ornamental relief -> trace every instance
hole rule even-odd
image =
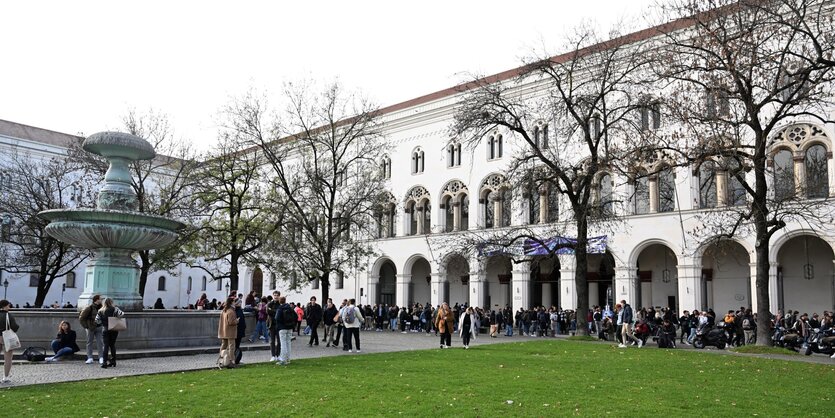
[[[786,143],[794,145],[797,148],[801,148],[802,144],[807,141],[814,138],[822,138],[826,139],[828,144],[828,137],[824,131],[819,126],[803,123],[798,124],[794,124],[781,129],[773,138],[769,146],[773,146]]]

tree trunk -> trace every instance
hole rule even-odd
[[[239,273],[238,264],[239,256],[237,252],[233,251],[230,256],[230,283],[229,294],[234,291],[239,293]]]
[[[41,276],[39,280],[38,285],[36,289],[36,297],[34,303],[34,307],[39,307],[43,306],[44,302],[52,283],[50,280],[46,280],[45,276]]]
[[[588,291],[587,272],[588,268],[587,253],[587,243],[588,227],[585,218],[581,218],[577,223],[577,243],[575,249],[575,291],[577,299],[576,319],[577,335],[589,335],[587,322],[588,306]]]
[[[756,285],[757,305],[757,345],[772,346],[771,333],[771,320],[769,286],[769,272],[770,268],[769,257],[769,240],[762,236],[767,234],[766,227],[757,221],[757,240],[755,248],[756,254],[756,277],[755,281]]]
[[[140,261],[139,288],[139,292],[140,296],[144,299],[146,286],[151,265],[149,262],[149,251],[139,251]]]
[[[320,279],[321,295],[321,304],[326,307],[326,303],[329,297],[329,272],[326,272],[321,275]]]

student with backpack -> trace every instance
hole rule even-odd
[[[256,325],[253,335],[247,340],[251,343],[258,339],[262,339],[266,342],[269,342],[269,336],[268,336],[266,323],[267,319],[267,297],[261,297],[260,302],[254,307],[256,314]]]
[[[277,364],[284,366],[289,365],[290,361],[292,334],[293,330],[296,326],[298,317],[293,307],[286,303],[286,297],[282,296],[279,299],[279,306],[277,311],[275,320],[279,331],[280,348],[280,352]]]
[[[356,352],[360,352],[360,346],[359,329],[364,321],[364,318],[361,312],[355,305],[355,299],[351,298],[349,301],[348,305],[343,308],[340,314],[344,327],[345,334],[344,339],[345,346],[342,349],[353,353],[353,348],[351,339],[352,335],[356,346]]]

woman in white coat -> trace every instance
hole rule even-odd
[[[478,330],[478,321],[476,316],[472,307],[468,307],[465,313],[460,316],[458,329],[459,333],[463,340],[463,345],[465,349],[468,349],[471,338],[475,340]]]

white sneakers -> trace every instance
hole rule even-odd
[[[359,349],[357,349],[356,352],[359,353],[362,351]]]
[[[99,358],[99,362],[102,366],[104,363],[104,358],[102,357]]]
[[[639,339],[638,342],[638,348],[640,348],[644,345],[643,340]]]
[[[271,356],[270,361],[270,362],[274,362],[277,361],[277,357],[273,356]]]
[[[1,380],[0,378],[0,383],[7,383],[11,382],[10,376],[4,376]]]
[[[349,349],[348,352],[351,353],[353,352],[353,349]]]
[[[94,362],[93,358],[88,358],[85,363],[86,364],[93,364]]]
[[[619,346],[617,347],[622,348],[626,348],[627,346],[622,343],[621,343],[617,345]]]
[[[45,360],[47,362],[54,362],[57,360],[54,357],[50,356],[51,357],[46,357]]]

